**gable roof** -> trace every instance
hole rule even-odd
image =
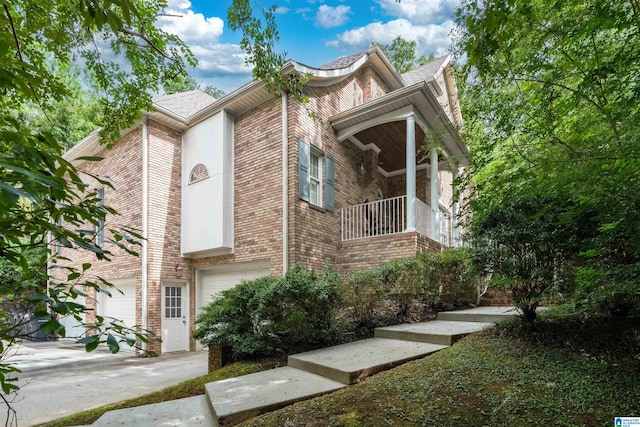
[[[341,57],[327,64],[320,66],[319,69],[324,70],[332,70],[345,68],[349,67],[355,63],[362,57],[367,53],[367,51],[363,51],[352,55],[346,56]]]
[[[419,67],[402,74],[402,77],[408,86],[421,81],[429,81],[438,77],[443,71],[450,61],[450,55],[445,55]]]
[[[161,112],[165,112],[182,119],[186,121],[192,116],[206,107],[214,103],[217,99],[200,90],[196,89],[191,91],[183,92],[155,97],[153,99],[153,104],[156,109]]]

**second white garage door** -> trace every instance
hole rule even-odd
[[[120,280],[112,280],[111,283],[119,289],[117,290],[112,288],[107,288],[111,294],[111,298],[101,293],[98,297],[98,301],[97,314],[101,316],[109,317],[120,320],[128,327],[132,327],[136,325],[136,304],[135,279],[122,279]],[[123,346],[123,350],[129,347]],[[109,319],[105,319],[107,322]],[[119,290],[123,293],[117,291]]]
[[[270,274],[268,261],[266,262],[261,262],[241,263],[207,269],[199,270],[199,279],[197,301],[197,305],[198,309],[206,305],[219,296],[221,291],[234,287],[242,281],[253,279]]]

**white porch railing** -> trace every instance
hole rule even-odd
[[[341,237],[342,241],[394,234],[405,232],[407,225],[407,212],[406,195],[360,204],[341,209]],[[431,236],[431,207],[417,198],[415,202],[416,220],[416,228],[419,233],[442,243],[447,246],[451,246],[452,242],[451,215],[446,212],[438,212],[439,232],[437,236]]]
[[[375,201],[352,206],[341,209],[341,237],[342,241],[399,233],[404,231],[406,227],[406,195],[393,198]]]
[[[440,237],[439,242],[446,246],[452,246],[452,233],[451,220],[452,218],[450,213],[441,211],[437,214],[439,215],[440,231]]]
[[[416,217],[416,228],[419,233],[425,236],[430,236],[431,216],[431,211],[430,206],[425,203],[416,197],[415,203]]]

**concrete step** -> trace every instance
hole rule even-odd
[[[445,345],[406,341],[390,339],[372,338],[313,351],[288,356],[288,365],[300,369],[326,377],[344,384],[353,384],[363,378],[399,365],[412,360],[421,358],[445,348]]]
[[[198,396],[142,406],[111,411],[107,412],[92,424],[92,426],[106,427],[109,426],[128,426],[145,427],[168,426],[183,426],[187,427],[204,426],[214,426],[214,419],[210,412],[207,398],[204,395]]]
[[[413,341],[451,346],[458,340],[469,334],[477,332],[489,327],[493,326],[493,323],[481,322],[471,322],[436,320],[427,322],[397,325],[386,327],[376,328],[374,334],[375,338],[382,338]]]
[[[514,307],[502,306],[498,307],[492,306],[482,306],[469,309],[443,312],[438,313],[437,320],[457,321],[468,322],[477,322],[494,323],[509,319],[517,316],[518,312]]]
[[[343,388],[344,384],[314,374],[290,367],[283,367],[206,384],[205,391],[214,420],[220,426],[232,426],[250,418],[255,417],[264,413],[276,410],[301,400],[305,400]]]

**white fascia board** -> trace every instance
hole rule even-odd
[[[346,128],[337,132],[336,136],[339,141],[342,141],[356,134],[361,131],[378,125],[395,121],[400,121],[404,120],[411,115],[417,115],[412,105],[408,105],[399,109],[373,118]]]
[[[396,170],[389,172],[383,169],[382,167],[378,166],[378,172],[386,178],[397,176],[406,175],[406,168]],[[450,166],[448,162],[438,162],[438,171],[450,171]],[[430,171],[431,168],[429,163],[425,163],[416,165],[416,170],[425,170]]]
[[[310,74],[314,77],[325,79],[333,79],[346,76],[356,71],[369,60],[369,54],[364,54],[364,55],[348,67],[337,69],[320,69],[308,66],[291,60],[292,67],[301,75]]]

